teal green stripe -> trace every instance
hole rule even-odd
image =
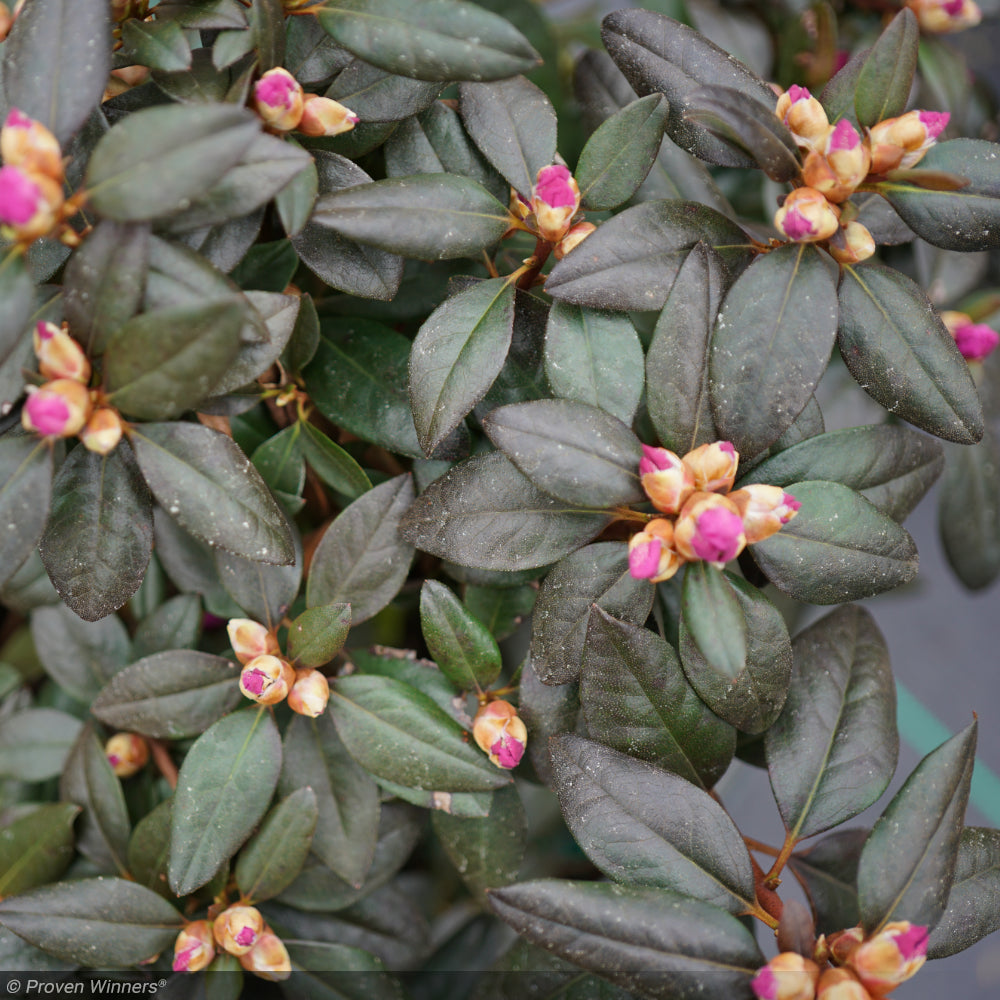
[[[898,726],[901,738],[922,757],[948,739],[954,734],[913,694],[897,679],[897,712]],[[1000,777],[981,760],[977,758],[971,783],[970,802],[992,823],[1000,826]]]

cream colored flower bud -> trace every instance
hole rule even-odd
[[[981,10],[973,0],[906,0],[906,5],[914,11],[921,29],[931,33],[949,33],[961,31],[978,25],[982,18]]]
[[[674,531],[674,548],[688,561],[703,560],[720,568],[740,554],[747,543],[742,520],[735,504],[727,497],[717,493],[698,492],[693,494],[682,509],[676,521]]]
[[[506,701],[496,699],[481,707],[475,717],[473,727],[473,737],[478,746],[489,755],[489,759],[494,765],[506,769],[512,769],[520,762],[526,747],[527,731],[515,708]]]
[[[295,670],[295,679],[288,695],[288,705],[296,713],[315,718],[323,714],[326,710],[330,694],[328,680],[320,671],[308,668]]]
[[[816,963],[793,952],[783,952],[775,957],[757,972],[751,982],[751,989],[758,1000],[814,1000],[816,984],[819,978],[820,970]]]
[[[264,931],[264,922],[260,913],[254,906],[236,905],[228,908],[214,920],[213,935],[217,946],[229,953],[238,956],[247,954],[254,946]]]
[[[22,410],[22,424],[25,429],[39,434],[43,437],[73,437],[83,428],[91,413],[92,405],[90,393],[84,385],[72,379],[56,379],[38,388],[28,387],[28,395]]]
[[[277,67],[265,72],[253,87],[254,108],[268,127],[276,131],[285,132],[293,130],[298,126],[303,114],[304,104],[304,92],[297,80],[285,68]]]
[[[350,131],[359,123],[360,119],[353,111],[336,101],[322,96],[307,94],[304,99],[303,112],[296,129],[301,133],[310,137],[333,136]]]
[[[531,203],[540,235],[549,242],[558,243],[567,234],[572,219],[580,207],[580,193],[576,180],[563,164],[553,164],[540,169],[532,193]]]
[[[927,955],[928,927],[904,921],[897,921],[886,924],[883,930],[862,943],[851,953],[848,963],[863,985],[873,997],[882,997],[910,978],[924,965]]]
[[[64,164],[60,145],[52,132],[39,122],[12,107],[0,131],[0,154],[5,165],[21,168],[29,172],[43,175],[61,185],[64,177]]]
[[[825,140],[829,127],[827,115],[820,102],[812,96],[808,89],[793,84],[778,100],[775,112],[792,133],[797,145],[803,148],[819,148]]]
[[[664,518],[657,518],[647,523],[643,531],[633,535],[629,542],[629,551],[628,555],[630,574],[637,579],[648,579],[653,583],[659,583],[669,579],[675,575],[685,561],[674,548],[674,523]]]
[[[262,624],[249,619],[230,619],[227,624],[227,631],[231,645],[240,663],[245,665],[255,658],[265,654],[275,655],[280,651],[275,635]]]
[[[121,778],[128,778],[139,772],[149,762],[150,752],[146,739],[135,733],[120,732],[112,736],[105,745],[105,755],[115,775]]]
[[[777,532],[796,515],[802,504],[790,494],[786,493],[779,487],[761,484],[754,484],[728,494],[728,499],[734,503],[742,519],[747,544],[753,544],[770,537]]]
[[[840,968],[832,968],[824,971],[821,975],[817,985],[816,1000],[872,1000],[871,996],[858,979],[849,970]]]
[[[701,445],[684,456],[682,462],[691,472],[696,490],[707,492],[726,492],[731,489],[734,483],[738,466],[739,456],[732,444],[726,440]]]
[[[870,131],[870,143],[872,154],[871,173],[882,174],[894,169],[907,169],[916,165],[934,144],[949,122],[950,114],[946,112],[932,112],[920,110],[913,110],[901,116],[885,120],[874,125]]]
[[[690,495],[695,491],[696,485],[693,472],[676,454],[664,448],[642,445],[643,456],[639,464],[640,481],[644,491],[659,512],[669,514],[676,514]]]
[[[262,978],[273,981],[280,981],[288,978],[292,972],[289,954],[279,938],[269,930],[265,930],[250,950],[239,956],[240,966]]]
[[[276,704],[286,698],[289,691],[288,677],[290,672],[293,679],[294,674],[290,665],[276,656],[265,654],[256,657],[244,666],[240,676],[239,686],[244,695],[259,704],[268,705]]]
[[[27,168],[7,164],[0,168],[0,226],[5,227],[4,237],[24,243],[29,243],[50,233],[61,219],[64,203],[62,184],[47,175]]]
[[[71,336],[65,323],[60,327],[50,322],[41,321],[37,323],[33,332],[33,342],[34,350],[39,362],[39,373],[47,379],[71,379],[86,384],[90,379],[91,365],[79,343]]]
[[[204,920],[198,920],[187,924],[177,937],[174,947],[174,958],[172,968],[174,972],[197,972],[207,967],[215,957],[215,947],[211,922]]]
[[[871,233],[861,222],[851,221],[840,226],[837,232],[831,236],[828,245],[828,249],[831,255],[839,264],[853,264],[861,262],[871,257],[876,252],[876,245]]]
[[[85,426],[79,433],[80,439],[87,449],[98,454],[107,455],[114,451],[118,445],[122,436],[124,427],[123,421],[117,411],[109,407],[99,407],[93,411]]]
[[[835,233],[839,227],[840,211],[838,207],[830,202],[822,192],[810,187],[799,187],[789,194],[775,215],[774,226],[781,233],[796,242],[816,242],[827,239]]]

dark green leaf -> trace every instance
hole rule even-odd
[[[420,616],[422,633],[431,655],[444,675],[461,691],[485,690],[495,681],[502,667],[501,655],[495,639],[480,621],[467,610],[449,588],[435,580],[425,580],[421,589],[420,604]]]
[[[280,498],[288,511],[295,514],[302,505],[301,495],[305,485],[306,473],[305,465],[298,443],[300,428],[297,423],[281,430],[258,446],[251,455],[251,461],[274,495]]]
[[[528,755],[539,777],[549,786],[552,782],[552,768],[548,748],[549,738],[555,734],[575,731],[580,717],[579,686],[576,682],[559,685],[549,685],[542,682],[535,670],[529,655],[520,666],[519,697],[519,713],[528,730]]]
[[[857,127],[858,123],[855,110],[855,98],[860,74],[871,50],[867,48],[854,54],[826,85],[819,96],[830,123],[835,123],[844,117]]]
[[[35,288],[26,266],[24,255],[10,249],[0,261],[0,361],[5,361],[17,350],[30,319],[34,305]]]
[[[794,853],[788,862],[795,875],[803,881],[815,913],[818,932],[829,934],[858,924],[860,920],[857,893],[857,870],[859,857],[869,830],[854,828],[835,832],[821,839],[803,851]]]
[[[78,735],[82,725],[74,716],[49,708],[29,708],[0,719],[0,777],[29,782],[43,781],[60,774],[68,754]]]
[[[122,607],[141,584],[151,554],[153,539],[152,501],[128,445],[124,443],[104,457],[83,447],[75,448],[59,471],[53,485],[53,503],[39,549],[47,572],[64,602],[84,620],[94,621]]]
[[[732,88],[773,112],[775,101],[774,93],[745,66],[693,29],[663,16],[648,11],[624,10],[609,15],[602,24],[602,37],[610,54],[640,96],[658,92],[666,96],[670,111],[665,130],[675,143],[704,160],[727,166],[752,166],[753,161],[687,119],[686,113],[694,107],[690,95],[704,86]]]
[[[233,0],[202,0],[193,5],[183,0],[161,0],[158,4],[157,19],[175,19],[181,26],[191,29],[233,29],[244,28],[247,24],[246,11]]]
[[[419,79],[440,81],[501,79],[532,69],[540,58],[524,37],[506,20],[464,0],[328,0],[318,14],[321,25],[340,45],[369,62],[391,72]]]
[[[916,67],[920,30],[914,11],[904,7],[893,19],[876,41],[867,55],[858,75],[854,101],[858,124],[869,128],[877,123],[902,114],[908,103]]]
[[[868,934],[880,931],[888,922],[904,920],[934,928],[944,914],[955,872],[974,759],[977,728],[976,721],[923,758],[877,821],[861,853],[858,874],[858,889],[862,925]]]
[[[220,69],[213,58],[214,50],[201,46],[193,51],[190,68],[172,72],[152,71],[151,78],[156,87],[174,101],[188,106],[220,104],[226,101],[227,95],[239,92],[247,81],[248,60],[244,59],[241,63]],[[225,48],[220,48],[220,56],[225,55]],[[228,58],[220,58],[219,62],[229,62]],[[246,35],[241,45],[246,45]]]
[[[1000,927],[1000,830],[975,827],[968,827],[962,830],[953,882],[949,896],[947,909],[928,940],[928,957],[936,959],[948,956],[969,947]]]
[[[606,746],[646,761],[704,787],[711,787],[728,768],[736,747],[736,730],[713,714],[688,684],[675,651],[667,642],[648,629],[615,619],[596,606],[590,615],[581,676],[581,701],[590,735]]]
[[[557,301],[550,309],[546,328],[544,354],[545,374],[553,395],[598,407],[627,424],[632,423],[642,392],[642,347],[634,327],[626,316],[594,310]]]
[[[657,200],[644,203],[625,210],[603,224],[574,251],[554,266],[546,283],[546,290],[558,300],[597,308],[623,311],[661,309],[665,303],[677,273],[694,245],[701,241],[717,250],[728,268],[738,274],[752,258],[748,237],[741,229],[716,211],[694,202]]]
[[[33,0],[19,15],[4,47],[4,94],[8,108],[16,108],[49,128],[63,147],[86,120],[100,100],[109,77],[111,66],[111,43],[108,5],[101,0]]]
[[[304,864],[317,824],[318,814],[315,791],[308,787],[303,787],[293,792],[276,805],[265,817],[260,827],[241,852],[234,873],[242,896],[249,901],[256,902],[276,896],[293,881]]]
[[[289,625],[286,651],[289,658],[299,667],[319,667],[329,662],[343,648],[351,623],[351,609],[349,604],[329,604],[304,611]]]
[[[867,610],[851,604],[835,610],[796,637],[793,646],[794,665],[786,704],[776,723],[767,731],[765,746],[771,783],[782,818],[790,836],[800,840],[841,824],[876,801],[888,785],[896,768],[899,739],[896,727],[896,696],[886,643]]]
[[[310,849],[344,881],[355,887],[362,885],[373,862],[380,812],[378,789],[370,775],[352,759],[334,726],[331,714],[326,713],[315,719],[297,715],[286,732],[284,743],[284,762],[279,785],[282,795],[299,788],[311,787],[315,793],[319,819]]]
[[[524,883],[490,892],[489,901],[495,912],[522,936],[580,967],[592,971],[626,989],[666,1000],[729,1000],[750,996],[749,980],[764,961],[752,935],[739,920],[715,906],[661,889],[626,887],[606,883],[573,882],[550,879]]]
[[[366,493],[343,511],[328,528],[314,553],[307,582],[307,604],[311,607],[336,603],[350,603],[352,624],[357,625],[378,612],[395,597],[406,578],[413,555],[412,547],[399,537],[397,529],[414,496],[411,476],[404,475],[385,482]]]
[[[388,179],[323,195],[316,204],[313,220],[345,237],[397,254],[424,259],[446,259],[476,255],[499,239],[509,226],[508,210],[473,179],[451,174],[418,174],[409,177]]]
[[[137,18],[130,18],[121,24],[122,56],[130,61],[150,68],[167,72],[186,70],[190,68],[192,55],[188,41],[179,25],[174,21],[144,21]]]
[[[374,776],[424,791],[468,792],[492,790],[508,784],[511,778],[505,772],[491,764],[484,753],[467,741],[468,733],[418,689],[387,677],[353,676],[339,678],[331,687],[331,711],[339,734],[353,757]]]
[[[142,304],[145,312],[182,305],[197,305],[206,299],[241,298],[239,287],[202,255],[189,248],[151,235],[148,242],[148,271]],[[246,340],[258,339],[263,329],[252,313],[247,318],[248,326]],[[251,237],[251,242],[256,236],[256,229]],[[246,251],[245,247],[240,253],[241,258]]]
[[[135,883],[119,878],[94,878],[62,882],[0,901],[0,923],[38,947],[60,958],[89,967],[122,968],[152,959],[160,952],[170,947],[184,923],[176,909],[155,893]]]
[[[778,452],[757,465],[739,484],[760,483],[782,486],[805,480],[827,480],[840,483],[859,492],[882,511],[898,521],[904,520],[922,498],[938,476],[944,463],[941,447],[935,440],[901,425],[872,425],[819,434]]]
[[[499,451],[464,462],[433,482],[417,499],[400,523],[400,535],[422,550],[462,564],[484,569],[511,571],[547,565],[594,538],[607,524],[611,515],[589,509],[573,508],[538,491]]]
[[[837,297],[834,282],[824,257],[813,247],[802,243],[788,245],[761,256],[738,278],[725,299],[713,332],[709,362],[709,392],[717,431],[748,458],[765,450],[790,426],[809,401],[828,362],[837,332]]]
[[[636,502],[644,498],[638,480],[638,467],[642,454],[639,440],[627,425],[596,407],[571,400],[551,399],[509,405],[491,411],[483,420],[483,428],[492,441],[537,488],[569,504],[590,508],[609,508]]]
[[[173,801],[172,797],[162,802],[136,824],[128,844],[128,867],[134,881],[169,899],[174,898],[167,884],[166,868],[169,850],[170,820]]]
[[[245,841],[268,807],[280,773],[282,756],[279,732],[272,718],[262,708],[255,707],[232,713],[219,720],[194,743],[181,766],[172,812],[171,840],[168,873],[170,886],[177,895],[185,895],[209,881]]]
[[[315,162],[309,164],[292,178],[275,196],[275,205],[286,234],[290,237],[298,236],[302,232],[311,216],[318,193],[318,174]]]
[[[441,83],[419,81],[407,76],[395,75],[359,59],[353,59],[338,75],[324,95],[348,107],[364,122],[396,122],[418,114],[434,103],[442,88]]]
[[[880,182],[878,189],[910,228],[933,245],[947,250],[968,251],[987,250],[1000,245],[1000,170],[996,157],[996,144],[984,140],[961,138],[934,145],[920,161],[918,168],[954,174],[969,180],[969,185],[956,190],[931,191],[906,181]]]
[[[250,307],[245,312],[240,348],[234,361],[211,389],[214,396],[236,391],[252,383],[270,369],[284,350],[294,331],[300,306],[299,296],[252,290],[245,293],[244,307],[248,303]],[[256,390],[256,386],[251,384],[250,388]]]
[[[253,0],[250,18],[250,29],[253,35],[254,46],[258,56],[259,69],[265,71],[283,64],[285,52],[285,14],[281,0]]]
[[[130,436],[141,470],[157,501],[186,529],[212,546],[216,545],[246,558],[267,563],[288,564],[295,558],[291,535],[284,517],[264,483],[232,439],[205,426],[187,423],[155,423],[134,427]]]
[[[0,558],[0,584],[6,583],[34,549],[42,535],[48,513],[52,486],[53,464],[53,452],[48,443],[33,436],[13,436],[0,440]]]
[[[539,171],[555,161],[557,130],[556,115],[546,95],[525,77],[516,76],[490,83],[464,83],[459,88],[460,112],[466,130],[485,157],[522,197],[530,199]]]
[[[285,348],[282,361],[286,368],[297,376],[312,359],[318,346],[320,331],[319,319],[312,296],[304,294],[299,297],[300,305],[290,339]]]
[[[77,806],[67,803],[42,805],[0,830],[0,897],[12,896],[59,879],[71,861],[74,851],[73,823],[80,810]]]
[[[151,654],[173,649],[192,649],[196,645],[201,631],[202,617],[201,600],[197,594],[180,594],[167,600],[140,622],[133,637],[133,658],[139,659]]]
[[[152,654],[137,661],[115,675],[93,702],[92,711],[97,718],[116,729],[133,731],[159,739],[178,739],[199,735],[219,719],[243,703],[238,685],[239,669],[231,660],[194,650],[179,649]]]
[[[303,423],[299,443],[306,461],[323,482],[338,492],[342,493],[351,500],[355,500],[372,488],[372,484],[356,460],[311,423]]]
[[[715,713],[740,730],[752,734],[764,732],[778,716],[785,701],[792,665],[791,643],[781,614],[759,590],[735,575],[721,571],[705,562],[693,562],[687,566],[683,584],[679,650],[684,671],[693,688]]]
[[[417,435],[425,454],[429,456],[485,395],[502,368],[510,347],[514,320],[514,286],[505,279],[495,278],[478,283],[446,299],[421,326],[413,345],[409,363],[409,393]]]
[[[498,642],[514,633],[531,613],[537,596],[537,589],[529,584],[513,587],[494,587],[487,585],[482,586],[471,584],[465,587],[464,604],[471,614],[484,624]]]
[[[867,264],[859,268],[844,266],[839,293],[840,306],[839,347],[848,368],[867,393],[892,413],[937,436],[964,444],[975,443],[983,434],[982,406],[967,367],[952,338],[920,288],[899,272],[881,265]]]
[[[80,733],[66,761],[59,788],[61,800],[79,806],[82,811],[77,831],[76,847],[100,872],[128,875],[127,852],[130,830],[129,818],[121,784],[113,772],[102,746],[95,735],[91,725],[87,724]]]
[[[752,555],[770,581],[796,599],[816,604],[832,604],[861,599],[906,583],[917,573],[917,553],[913,540],[905,530],[854,491],[838,483],[812,481],[788,485],[788,490],[802,505],[795,519],[776,534],[752,547]]]

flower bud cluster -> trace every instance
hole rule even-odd
[[[329,683],[320,671],[310,668],[295,669],[288,660],[283,658],[275,635],[262,624],[249,619],[230,619],[227,626],[230,642],[238,660],[243,666],[239,682],[240,689],[246,697],[262,705],[273,705],[287,699],[289,707],[298,714],[314,718],[325,712],[329,696]]]
[[[982,14],[977,4],[971,0],[905,0],[905,4],[914,12],[921,28],[929,33],[948,33],[961,31],[979,24],[982,18]]]
[[[238,904],[226,908],[212,920],[198,920],[187,924],[174,943],[173,972],[197,972],[207,968],[219,951],[235,956],[244,969],[268,980],[286,980],[291,972],[290,958],[284,945],[265,922],[259,911],[254,906]]]
[[[295,130],[310,137],[333,136],[352,130],[360,119],[352,111],[334,100],[305,92],[293,75],[283,68],[277,67],[264,73],[253,87],[253,107],[270,131],[283,133]]]
[[[840,263],[851,264],[867,259],[876,251],[871,233],[856,219],[857,211],[848,201],[859,186],[892,170],[912,168],[935,142],[949,121],[949,114],[916,110],[875,124],[871,129],[858,130],[846,117],[831,125],[820,102],[805,88],[794,85],[779,98],[774,112],[790,130],[804,156],[801,177],[802,185],[788,195],[774,217],[774,225],[782,235],[795,242],[828,242],[829,253]]]
[[[980,362],[991,353],[1000,341],[1000,334],[986,324],[973,323],[971,317],[964,313],[955,311],[945,311],[941,313],[942,321],[954,339],[960,352],[967,361]]]
[[[524,228],[546,242],[555,244],[554,257],[561,259],[597,229],[591,222],[573,222],[580,210],[581,196],[577,182],[567,167],[556,162],[540,169],[529,200],[512,189],[509,213],[519,225],[514,228]]]
[[[659,582],[669,579],[688,561],[707,561],[720,568],[740,554],[746,545],[762,541],[778,531],[796,515],[801,503],[778,487],[758,483],[733,491],[739,457],[731,442],[723,441],[701,445],[681,458],[669,450],[643,445],[643,456],[638,468],[642,487],[655,508],[667,517],[654,518],[629,541],[629,564],[632,577]]]
[[[517,766],[523,756],[526,747],[527,729],[512,705],[501,699],[495,699],[487,702],[481,706],[474,719],[473,726],[473,737],[478,746],[489,755],[489,760],[495,765],[504,769],[512,769]]]

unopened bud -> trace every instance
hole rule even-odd
[[[295,679],[288,695],[288,705],[296,713],[314,718],[318,717],[325,712],[329,698],[329,684],[327,679],[319,670],[306,668],[295,670]]]
[[[660,517],[647,523],[642,532],[633,535],[629,542],[629,563],[630,575],[637,579],[648,579],[655,584],[672,578],[685,561],[674,549],[674,525],[672,521]]]
[[[304,92],[297,80],[285,68],[277,67],[264,73],[254,86],[253,93],[254,107],[267,126],[276,131],[284,132],[293,130],[298,126],[303,113],[304,103]]]
[[[639,464],[640,481],[644,491],[658,511],[668,514],[676,514],[686,500],[695,490],[695,479],[692,472],[675,453],[663,448],[642,445],[643,456]]]
[[[577,183],[566,166],[559,164],[553,164],[540,169],[533,189],[531,203],[540,235],[549,242],[558,243],[567,233],[570,223],[580,206],[580,193]]]
[[[289,691],[289,672],[294,679],[294,673],[287,663],[276,656],[265,654],[256,657],[245,665],[241,672],[239,686],[244,695],[259,704],[268,705],[276,704],[286,698]]]
[[[974,324],[967,314],[954,311],[946,311],[941,314],[942,321],[953,337],[963,357],[968,361],[981,361],[992,352],[1000,341],[1000,335],[986,324]]]
[[[7,4],[0,2],[0,42],[5,40],[14,22],[14,18]]]
[[[806,186],[819,191],[830,201],[840,203],[846,201],[868,174],[871,160],[869,149],[850,121],[845,118],[840,120],[829,132],[821,150],[811,152],[804,163],[802,175]]]
[[[42,174],[59,183],[63,181],[64,171],[61,147],[52,132],[39,122],[25,115],[16,108],[11,108],[0,131],[0,153],[6,165],[20,168],[30,173]]]
[[[489,702],[480,708],[475,717],[473,725],[473,737],[478,746],[489,755],[489,759],[495,766],[510,770],[518,765],[524,753],[527,739],[527,731],[515,708],[507,702],[497,699]]]
[[[824,971],[821,975],[817,985],[816,1000],[872,1000],[871,996],[858,979],[849,970],[841,968],[832,968]]]
[[[110,407],[100,407],[95,409],[84,427],[79,433],[80,440],[87,449],[98,454],[107,455],[114,451],[121,439],[124,428],[123,422],[117,411]]]
[[[853,264],[861,262],[869,258],[875,253],[876,245],[871,233],[862,223],[853,220],[841,226],[830,238],[828,244],[828,249],[831,255],[839,264]]]
[[[906,0],[906,4],[914,13],[922,30],[933,33],[948,33],[961,31],[979,24],[982,18],[982,14],[977,4],[971,0]]]
[[[46,379],[72,379],[85,384],[90,380],[91,365],[79,343],[71,337],[65,324],[61,328],[50,322],[41,321],[37,323],[33,333],[34,350],[39,362],[39,371]]]
[[[769,537],[777,532],[796,515],[802,504],[790,494],[786,493],[779,487],[761,484],[753,484],[728,494],[728,499],[734,503],[742,519],[747,544],[753,544]]]
[[[13,238],[22,242],[29,242],[48,234],[60,219],[64,201],[61,184],[46,175],[13,165],[0,166],[0,224],[11,229]]]
[[[778,100],[775,113],[789,129],[799,146],[805,148],[819,148],[825,140],[829,127],[827,115],[820,102],[812,96],[808,89],[793,84]]]
[[[916,110],[878,123],[870,129],[870,140],[872,160],[870,170],[877,175],[896,169],[907,169],[916,165],[935,142],[947,125],[950,118],[950,113]]]
[[[237,905],[228,908],[215,919],[213,926],[213,936],[218,947],[233,955],[239,956],[247,954],[254,946],[264,931],[264,922],[260,912],[253,906]]]
[[[588,222],[581,222],[571,227],[563,238],[556,246],[553,252],[556,259],[560,260],[574,249],[596,230],[597,226]]]
[[[332,99],[316,95],[307,94],[304,99],[303,111],[296,130],[310,137],[333,136],[352,130],[360,121],[359,116],[343,105]]]
[[[704,444],[686,454],[682,461],[692,474],[696,490],[706,492],[728,492],[734,483],[738,466],[739,456],[731,442],[719,441]]]
[[[197,972],[207,967],[215,957],[215,947],[211,922],[204,920],[198,920],[187,924],[177,937],[174,947],[174,957],[172,968],[173,972]]]
[[[828,200],[821,192],[810,187],[799,187],[788,195],[774,217],[774,226],[783,235],[796,242],[814,242],[827,239],[835,233],[839,226],[839,209]]]
[[[239,956],[239,963],[245,969],[262,978],[273,981],[280,981],[288,978],[292,970],[288,952],[281,940],[271,930],[265,930],[250,950]]]
[[[227,631],[231,645],[240,663],[245,665],[255,658],[265,654],[275,655],[280,651],[276,637],[262,624],[249,619],[230,619],[227,624]]]
[[[127,778],[139,772],[149,761],[150,753],[148,745],[144,738],[134,733],[119,732],[112,736],[105,745],[105,755],[115,775],[121,778]]]
[[[816,963],[793,952],[783,952],[775,957],[758,971],[751,981],[751,989],[758,1000],[814,1000],[816,984],[819,978],[820,970]]]
[[[862,943],[851,953],[848,964],[866,989],[875,997],[882,997],[901,983],[912,977],[926,962],[928,931],[926,926],[910,924],[907,920],[887,923],[883,930]]]
[[[70,437],[76,435],[83,427],[90,415],[92,405],[89,390],[79,382],[69,379],[58,379],[47,383],[40,388],[28,387],[28,395],[22,410],[22,424],[25,429],[39,434],[43,437]]]
[[[677,518],[674,534],[674,547],[687,560],[705,560],[720,568],[740,554],[747,543],[742,520],[735,505],[729,498],[716,493],[697,492],[689,499]]]

